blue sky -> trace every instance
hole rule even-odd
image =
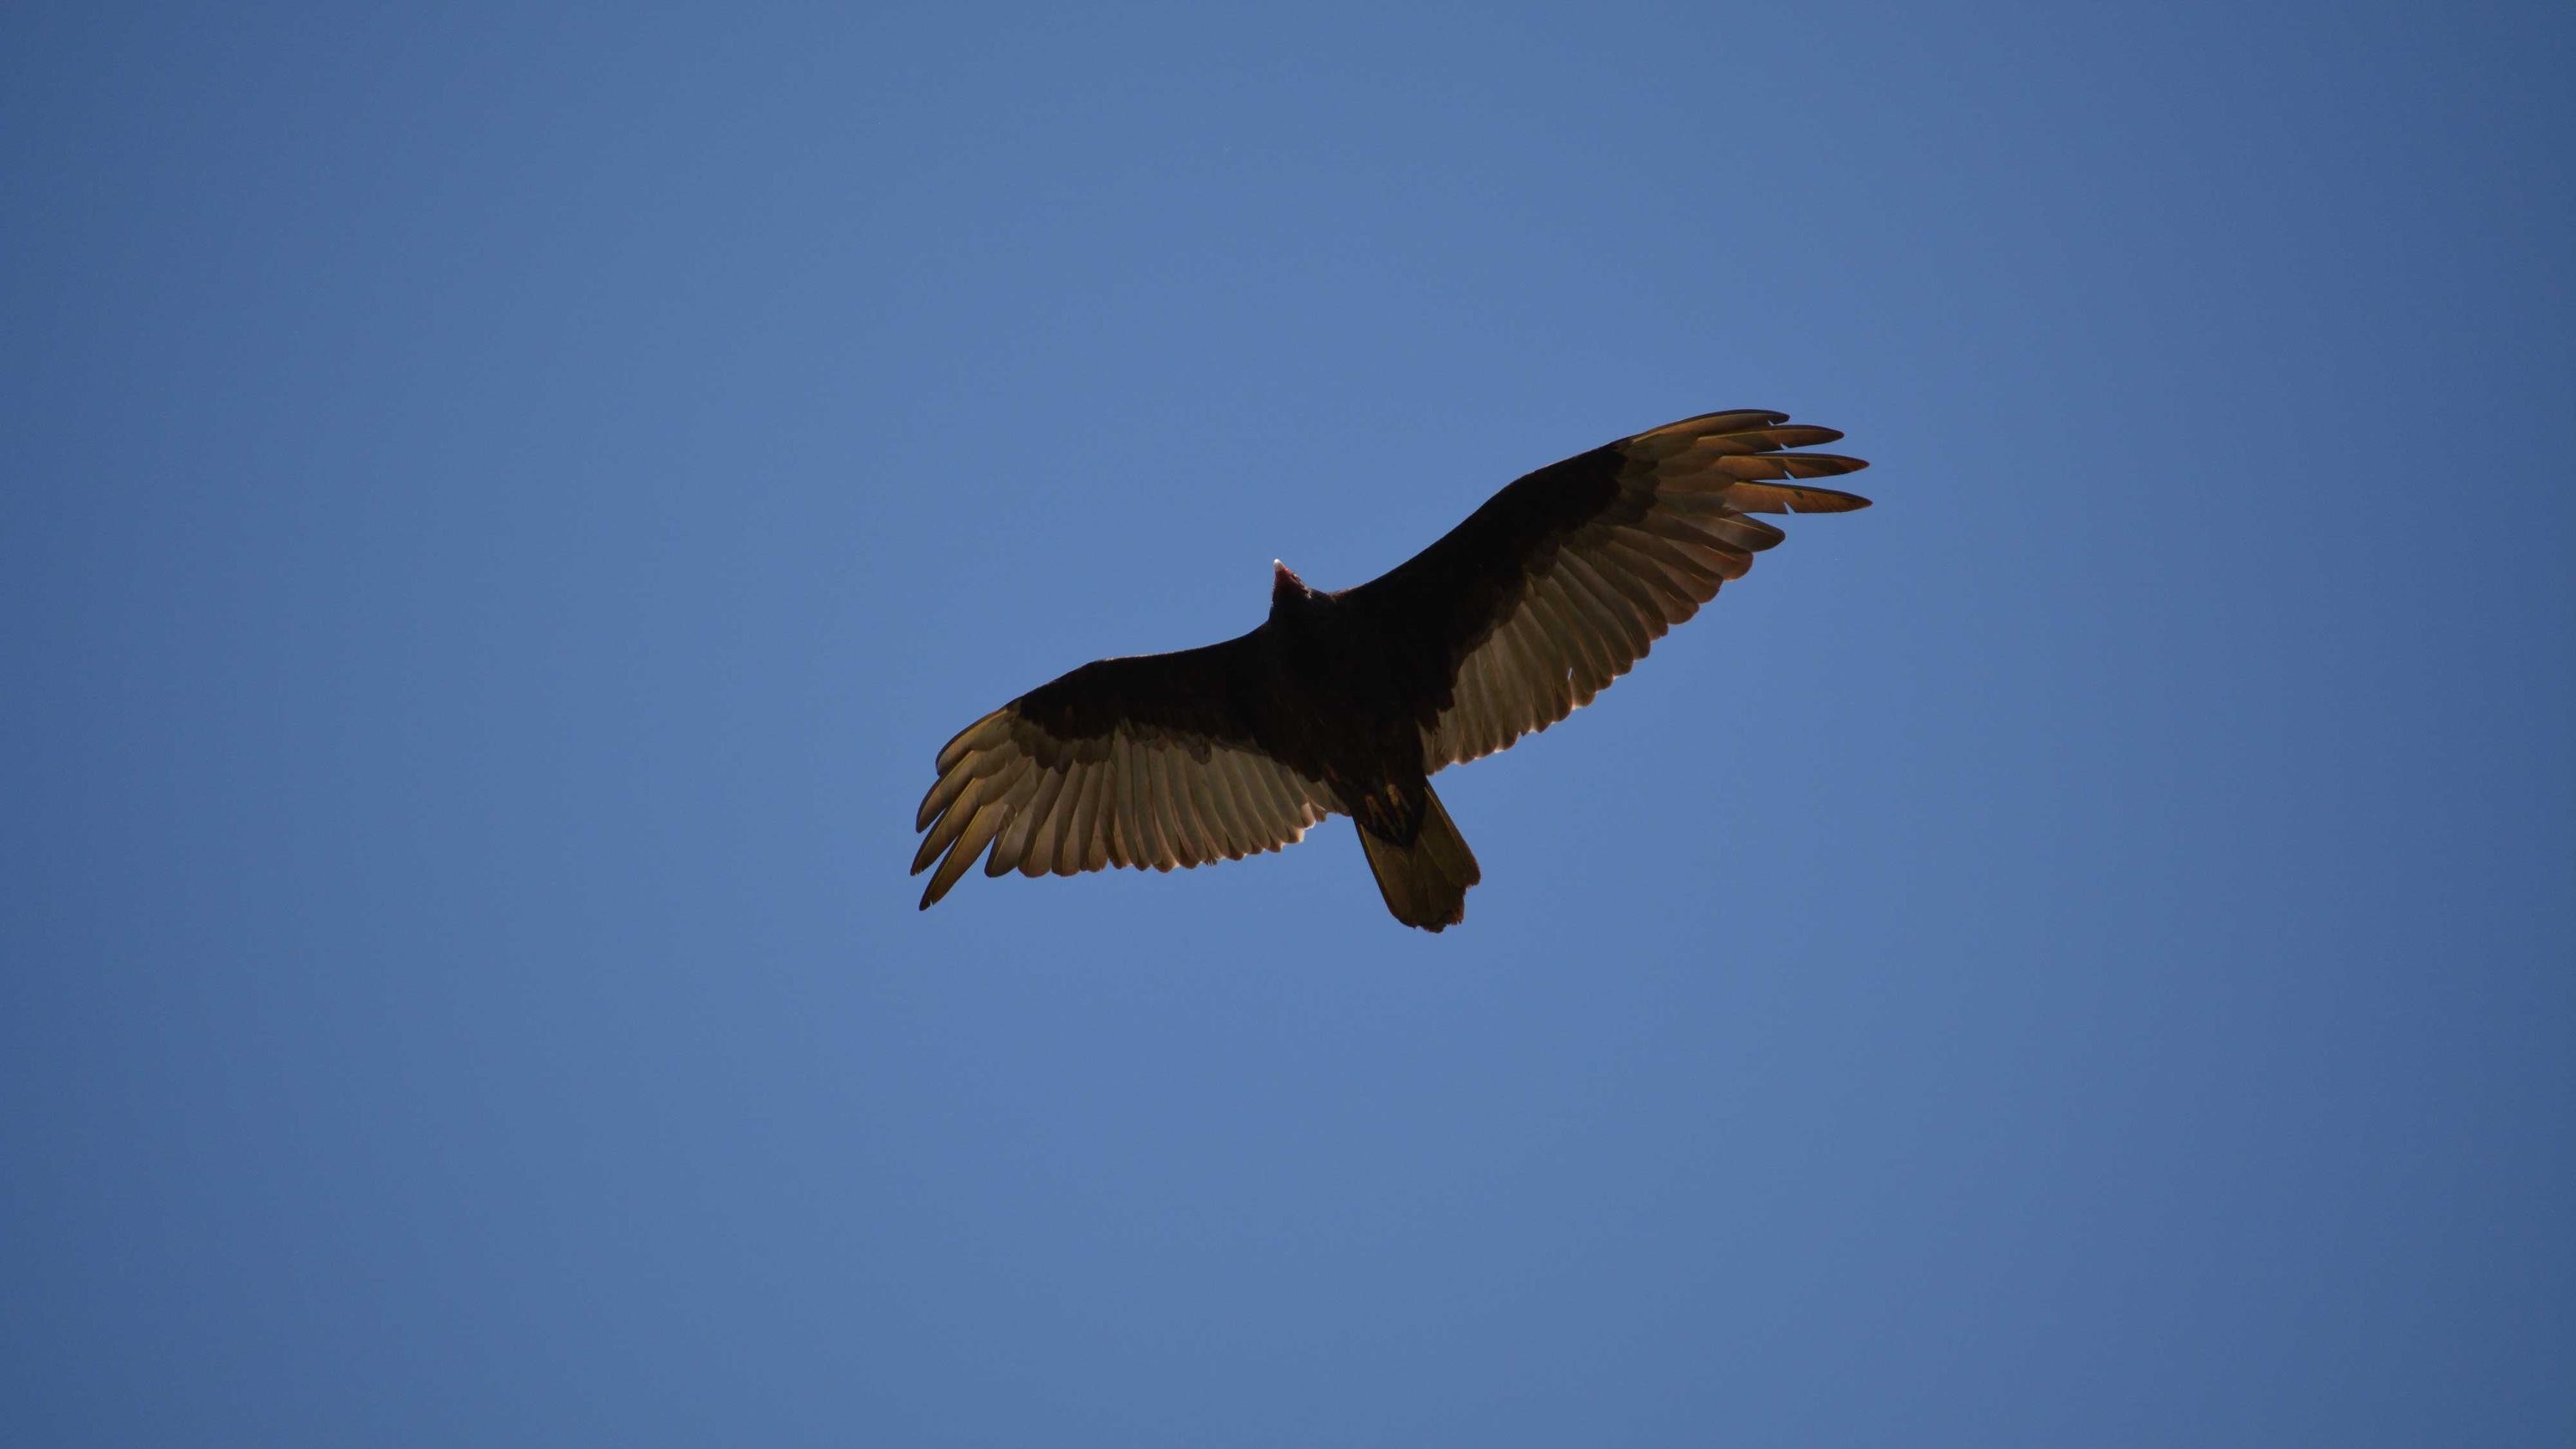
[[[0,22],[0,738],[0,1438],[15,1444],[2533,1444],[2576,1434],[2576,606],[2564,437],[2576,388],[2576,25],[2562,6],[1822,6],[1179,9],[12,7]],[[1811,521],[1590,710],[1439,785],[1486,872],[1463,927],[1435,939],[1391,922],[1342,821],[1283,855],[1188,873],[968,882],[926,915],[904,870],[936,746],[979,713],[1084,660],[1224,638],[1259,620],[1273,556],[1336,588],[1393,566],[1519,472],[1679,415],[1764,405],[1847,430],[1877,509]]]

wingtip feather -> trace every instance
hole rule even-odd
[[[1837,490],[1762,483],[1736,483],[1724,494],[1728,505],[1747,513],[1780,513],[1813,514],[1852,512],[1872,506],[1872,499]]]
[[[938,773],[944,776],[972,749],[982,745],[998,744],[1008,733],[1006,717],[1011,707],[1006,706],[987,714],[957,733],[938,753],[935,763]]]

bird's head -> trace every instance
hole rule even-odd
[[[1301,609],[1317,597],[1296,573],[1279,560],[1274,560],[1272,617],[1277,618],[1285,611]]]

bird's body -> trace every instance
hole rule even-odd
[[[915,872],[939,863],[921,903],[927,909],[990,847],[986,873],[1063,874],[1115,865],[1167,869],[1284,847],[1329,813],[1351,814],[1389,910],[1404,923],[1438,931],[1463,919],[1464,894],[1481,872],[1428,781],[1439,768],[1502,748],[1586,702],[1782,535],[1747,513],[1849,511],[1867,500],[1783,481],[1857,471],[1860,459],[1781,450],[1840,437],[1769,412],[1729,412],[1688,419],[1571,458],[1517,480],[1426,551],[1375,581],[1340,593],[1319,593],[1276,564],[1269,619],[1244,636],[1180,653],[1097,660],[1030,692],[965,729],[939,753],[940,778],[921,805]]]

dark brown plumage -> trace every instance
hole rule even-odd
[[[1397,920],[1436,932],[1463,919],[1464,893],[1481,878],[1475,859],[1427,781],[1440,768],[1497,751],[1585,704],[1784,535],[1748,514],[1851,511],[1868,500],[1799,483],[1866,467],[1855,457],[1784,450],[1828,444],[1842,435],[1762,411],[1728,411],[1686,419],[1581,454],[1516,480],[1422,553],[1367,585],[1321,594],[1277,564],[1269,620],[1246,635],[1196,650],[1094,661],[1024,695],[958,733],[937,755],[938,780],[920,805],[914,874],[938,864],[920,904],[935,904],[981,856],[988,874],[1061,875],[1111,866],[1168,869],[1281,848],[1332,813],[1352,814],[1380,892]]]

